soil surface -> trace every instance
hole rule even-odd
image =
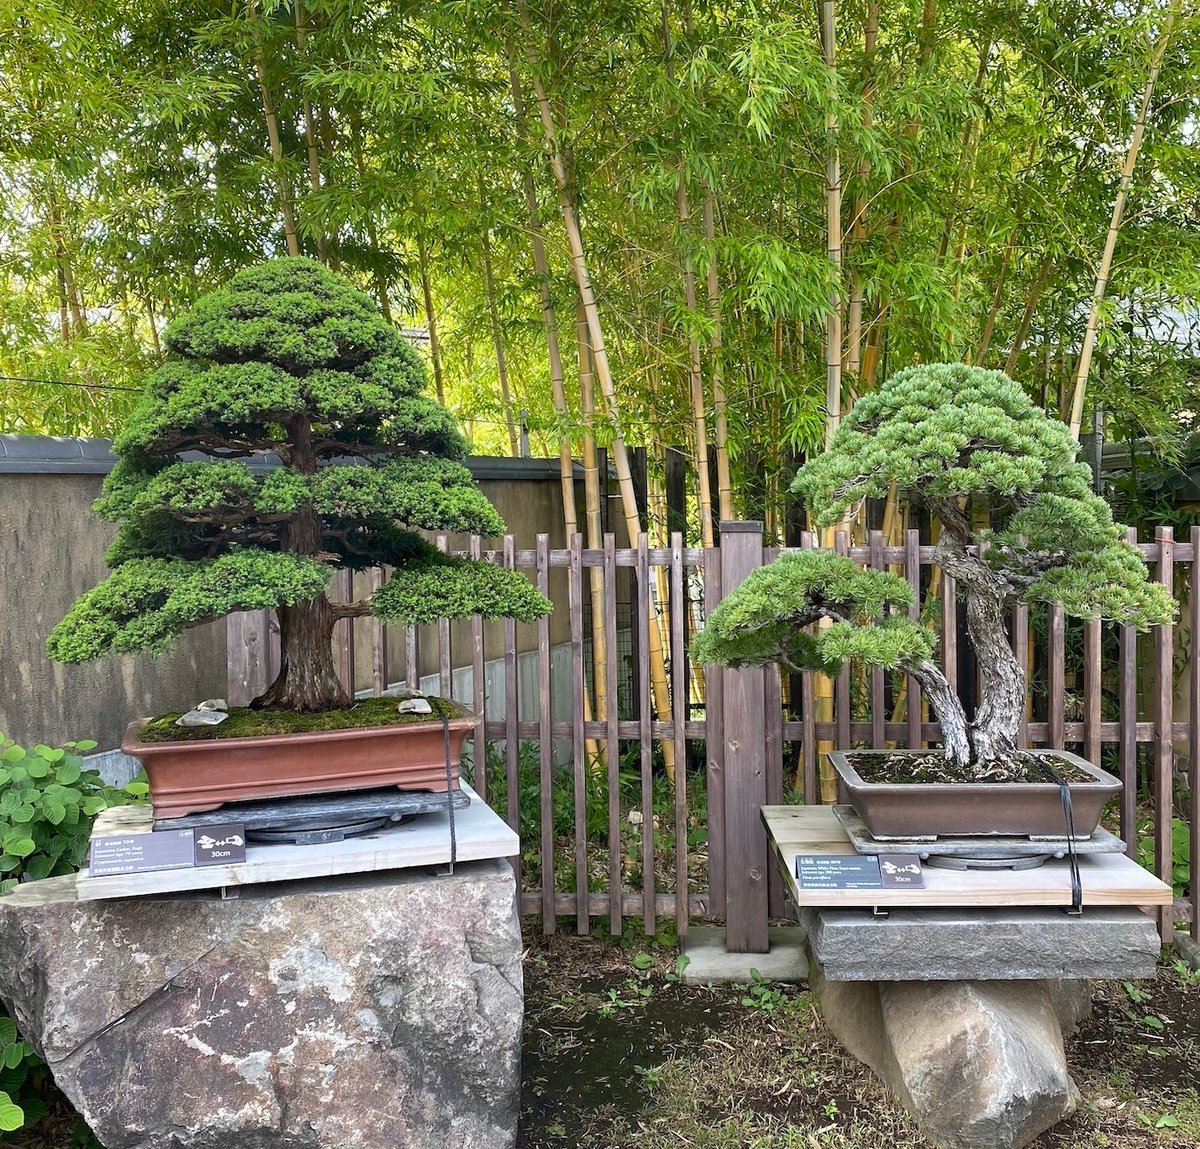
[[[465,713],[464,708],[449,700],[429,696],[432,714],[399,713],[396,709],[401,699],[391,696],[364,698],[348,708],[314,713],[301,713],[285,710],[258,710],[245,707],[231,708],[227,720],[215,726],[178,727],[174,724],[183,712],[172,712],[152,719],[142,729],[140,737],[143,742],[191,741],[279,735],[418,723],[459,718]]]
[[[1047,767],[1068,783],[1094,783],[1096,779],[1065,759],[1018,753],[1002,767],[995,767],[983,774],[970,773],[948,761],[938,752],[890,752],[854,751],[847,754],[847,760],[864,781],[870,783],[991,783],[995,782],[1046,783],[1055,782]]]

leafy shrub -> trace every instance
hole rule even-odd
[[[80,752],[95,749],[95,741],[70,742],[56,749],[40,744],[27,750],[0,733],[0,895],[8,892],[21,881],[76,873],[85,859],[94,815],[111,806],[127,804],[143,798],[148,789],[146,783],[135,781],[120,789],[107,784],[95,769],[86,769]],[[41,1096],[48,1084],[48,1070],[29,1044],[20,1038],[14,1021],[0,1007],[0,1132],[36,1125],[48,1108]]]

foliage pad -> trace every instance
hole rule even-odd
[[[425,393],[424,362],[364,293],[311,260],[287,257],[242,272],[170,325],[163,338],[171,355],[149,378],[146,391],[113,445],[120,458],[94,507],[99,515],[121,525],[106,558],[114,573],[77,602],[47,641],[51,657],[71,663],[112,653],[162,652],[186,629],[241,609],[279,609],[284,668],[262,702],[296,710],[326,710],[346,701],[329,656],[329,636],[338,617],[367,615],[421,623],[479,614],[533,621],[551,606],[521,574],[483,562],[441,555],[418,530],[501,534],[505,526],[461,462],[469,447],[450,413]],[[382,565],[394,566],[393,576],[368,602],[332,608],[324,596],[334,571]],[[269,452],[280,461],[276,469],[250,468]]]

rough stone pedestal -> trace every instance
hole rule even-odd
[[[1084,982],[1057,984],[1044,981],[959,981],[853,982],[825,981],[814,964],[813,980],[827,1024],[848,1050],[875,1071],[911,1112],[924,1136],[939,1149],[1020,1149],[1075,1110],[1078,1093],[1067,1068],[1062,1040],[1091,1005]]]
[[[451,876],[411,871],[248,888],[234,901],[199,895],[77,902],[71,877],[31,883],[0,899],[0,995],[13,1010],[20,1029],[47,1061],[57,1082],[108,1149],[503,1149],[515,1141],[523,1006],[520,935],[513,873],[506,862],[462,863]]]

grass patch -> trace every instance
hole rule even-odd
[[[399,726],[461,717],[466,711],[453,701],[434,697],[428,699],[433,710],[432,715],[397,713],[398,698],[389,696],[361,699],[348,708],[314,713],[301,713],[285,710],[256,710],[244,707],[232,708],[226,721],[217,726],[179,727],[174,724],[183,712],[176,711],[151,719],[141,731],[140,739],[147,743],[256,737],[386,726]]]

